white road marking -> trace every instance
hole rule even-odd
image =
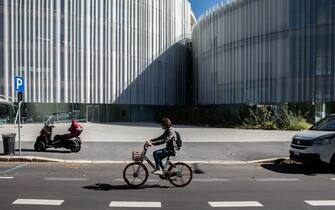
[[[14,177],[0,177],[0,179],[14,179]]]
[[[2,171],[0,171],[0,174],[5,174],[13,172],[23,167],[29,163],[23,163],[25,164],[21,164],[9,169]]]
[[[265,182],[279,182],[284,181],[288,182],[293,181],[300,181],[300,179],[298,178],[262,178],[260,179],[255,179],[256,181]]]
[[[196,182],[228,182],[232,180],[228,179],[224,179],[210,178],[204,178],[200,179],[201,178],[197,179],[192,179],[192,183],[193,181]]]
[[[159,180],[153,179],[149,179],[145,182],[159,182]],[[119,182],[124,182],[124,179],[114,179],[114,181]]]
[[[43,179],[46,181],[86,181],[89,179],[87,178],[62,178],[52,177],[48,177]]]
[[[256,201],[226,201],[224,202],[208,202],[211,207],[262,207],[264,206],[260,203]]]
[[[206,164],[223,165],[233,165],[248,164],[246,161],[230,161],[214,160],[205,161],[201,160],[197,160],[195,161],[183,161],[184,163],[189,164]]]
[[[246,162],[250,164],[251,163],[259,163],[266,162],[270,162],[280,159],[287,160],[290,158],[286,157],[273,157],[275,158],[262,159],[247,161]]]
[[[313,206],[335,206],[335,200],[306,200],[305,202],[310,205]]]
[[[335,181],[335,178],[331,178],[332,181]]]
[[[65,201],[63,200],[54,200],[38,199],[17,199],[17,200],[12,203],[12,204],[29,205],[48,205],[59,206]]]
[[[131,202],[125,201],[127,202],[116,201],[112,201],[109,205],[109,207],[120,207],[137,208],[160,208],[162,207],[161,202]]]

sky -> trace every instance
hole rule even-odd
[[[198,18],[203,14],[206,10],[212,7],[218,3],[222,1],[223,0],[189,0],[190,4],[191,2],[192,9],[197,19]]]

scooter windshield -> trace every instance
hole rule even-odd
[[[54,123],[55,119],[56,119],[55,115],[50,115],[52,116],[49,116],[48,120],[44,123],[46,124],[50,124]]]

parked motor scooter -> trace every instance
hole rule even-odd
[[[56,135],[53,140],[52,138],[52,134],[53,130],[55,127],[54,122],[59,114],[65,114],[63,113],[53,113],[44,124],[44,126],[36,140],[34,147],[35,151],[44,151],[48,148],[62,148],[69,149],[73,152],[79,152],[81,148],[82,141],[81,140],[80,134],[81,134],[83,130],[81,126],[76,121],[72,119],[71,114],[67,113],[69,119],[73,120],[72,121],[71,127],[69,129],[70,133],[62,135]]]

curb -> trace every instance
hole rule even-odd
[[[59,159],[49,158],[34,156],[0,156],[0,162],[60,162],[63,161]]]
[[[249,164],[254,164],[265,163],[269,163],[278,161],[282,161],[289,160],[289,157],[277,157],[277,158],[261,159],[259,160],[245,161]]]
[[[65,163],[98,164],[127,164],[132,162],[134,161],[124,161],[102,160],[98,161],[90,160],[69,160],[50,158],[35,156],[0,156],[0,162],[37,162],[58,163]],[[220,160],[198,161],[181,161],[186,163],[189,164],[203,164],[224,165],[240,165],[251,164],[268,163],[283,160],[287,160],[290,158],[286,157],[275,157],[277,158],[262,159],[258,160],[246,161],[226,161]]]

